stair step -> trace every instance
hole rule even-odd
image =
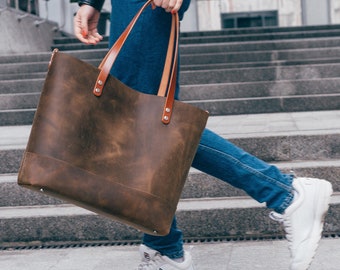
[[[63,201],[41,193],[34,192],[28,189],[20,187],[17,183],[17,173],[12,174],[0,174],[0,207],[6,207],[38,205],[54,205],[63,204]],[[211,176],[194,169],[191,169],[182,194],[182,199],[195,198],[206,198],[227,197],[246,196],[245,192],[219,180]],[[333,185],[334,192],[340,192],[340,178],[338,177],[340,174],[340,159],[328,160],[330,161],[320,160],[304,162],[300,161],[285,162],[273,163],[285,173],[290,173],[293,171],[297,176],[310,177],[314,177],[329,180]]]
[[[273,97],[255,98],[225,99],[194,101],[188,101],[187,103],[198,107],[209,112],[211,116],[218,115],[228,115],[247,114],[268,113],[289,112],[308,111],[331,110],[340,110],[340,94],[326,94],[324,95],[294,96]]]
[[[51,52],[42,52],[38,53],[34,53],[16,54],[4,55],[0,55],[0,63],[1,65],[6,64],[11,64],[29,62],[44,62],[48,63],[48,60],[49,62],[51,56]]]
[[[261,27],[241,28],[237,28],[217,30],[200,31],[186,32],[181,32],[181,38],[186,38],[201,36],[205,36],[228,35],[232,35],[253,34],[276,33],[282,33],[303,32],[313,31],[336,30],[340,30],[340,24],[332,24],[330,25],[315,25],[293,26],[283,26],[285,27],[279,26]]]
[[[22,73],[18,74],[14,73],[6,74],[1,74],[0,72],[0,80],[1,82],[9,80],[11,81],[14,80],[19,80],[36,79],[44,79],[46,76],[46,72],[36,72],[34,73]]]
[[[283,96],[244,98],[223,99],[203,100],[196,100],[186,101],[186,102],[209,112],[211,116],[222,115],[255,114],[271,113],[288,112],[332,110],[340,110],[340,93],[338,94],[333,94],[293,96]],[[39,94],[26,94],[24,95],[6,95],[0,103],[0,126],[21,125],[28,125],[32,124],[36,109],[35,108],[39,99]]]
[[[5,94],[0,94],[0,110],[4,110],[23,109],[32,109],[32,108],[36,109],[40,96],[40,92],[36,92],[38,93],[25,93]]]
[[[311,38],[315,38],[315,39],[319,38],[338,37],[340,34],[340,29],[329,30],[325,30],[317,31],[304,31],[281,33],[270,33],[256,34],[248,33],[250,34],[227,35],[221,35],[219,34],[207,36],[183,37],[181,37],[180,42],[182,44],[197,44],[208,43],[231,42],[255,41],[276,40],[285,40],[294,39]]]
[[[265,62],[259,62],[261,61],[253,62],[238,62],[232,63],[234,62],[224,63],[210,63],[194,64],[182,65],[181,68],[182,72],[185,71],[196,71],[203,70],[205,71],[223,69],[250,68],[273,67],[298,66],[329,64],[336,64],[340,62],[340,58],[324,58],[320,59],[316,59],[288,60]]]
[[[4,110],[0,110],[0,126],[19,125],[27,125],[32,124],[32,123],[36,109],[34,108],[30,109],[16,109]]]
[[[181,53],[181,65],[186,66],[191,66],[207,64],[211,64],[218,65],[216,64],[244,63],[261,63],[276,64],[287,65],[309,63],[313,61],[317,62],[318,61],[331,62],[331,60],[339,62],[340,52],[340,47],[336,47],[332,48],[325,48],[305,49],[285,50],[279,51],[275,50],[246,52],[214,52],[186,54]]]
[[[270,162],[278,161],[334,159],[339,159],[340,131],[339,111],[325,111],[323,112],[312,112],[269,114],[254,115],[214,116],[210,117],[208,121],[207,128],[211,129],[247,151],[260,158]],[[23,149],[25,148],[30,130],[30,126],[5,126],[0,128],[0,159],[4,161],[0,165],[0,172],[5,173],[12,173],[18,170]]]
[[[116,241],[139,240],[141,236],[140,232],[127,226],[72,205],[51,206],[0,207],[0,216],[2,228],[0,232],[0,242],[4,244],[10,242],[26,242],[39,241],[43,242],[54,241],[96,241],[101,240]],[[209,198],[181,200],[178,207],[177,216],[179,226],[187,238],[223,237],[228,238],[247,237],[275,237],[284,235],[282,228],[278,223],[268,219],[268,211],[264,206],[247,197],[239,197],[237,198]],[[332,196],[330,213],[326,215],[324,232],[330,234],[335,233],[339,217],[340,195],[336,193]],[[15,226],[11,225],[15,222]]]
[[[181,54],[181,64],[182,70],[194,70],[205,69],[203,70],[213,69],[249,67],[272,66],[306,65],[309,64],[325,64],[340,63],[340,47],[335,48],[330,48],[303,50],[288,50],[279,52],[275,51],[262,51],[235,53],[236,52],[218,52],[187,54]],[[45,59],[42,61],[32,61],[20,62],[9,62],[0,64],[0,74],[12,74],[46,72],[47,70],[49,60]],[[95,50],[91,50],[91,53],[87,54],[76,52],[67,52],[67,53],[94,65],[94,66],[98,66],[105,55],[105,51],[96,52]]]
[[[202,44],[181,44],[180,50],[182,54],[216,53],[226,52],[224,53],[237,52],[245,52],[268,51],[275,51],[279,52],[283,50],[294,50],[296,49],[301,50],[305,49],[305,50],[321,48],[333,48],[339,47],[339,43],[340,37],[330,37],[326,38],[322,38],[318,39],[312,38],[305,39],[283,40],[256,41],[229,42],[214,43]]]
[[[315,79],[330,78],[335,78],[339,77],[340,63],[334,63],[317,64],[288,66],[272,66],[236,68],[229,68],[190,70],[183,70],[181,73],[180,82],[182,85],[203,84],[208,84],[240,82],[253,82],[264,81],[287,80]],[[45,71],[41,70],[42,71],[33,72],[0,74],[0,81],[6,81],[45,78],[47,66],[45,66]],[[93,60],[97,62],[99,60]]]
[[[39,78],[35,79],[29,79],[15,80],[11,80],[1,81],[0,91],[0,95],[8,94],[37,93],[41,94],[40,93],[43,87],[44,82],[44,78]]]
[[[197,100],[226,99],[252,97],[272,97],[285,96],[306,95],[329,94],[340,93],[340,78],[323,78],[322,80],[318,79],[291,80],[273,81],[245,82],[210,84],[184,85],[181,86],[180,99],[184,101]]]
[[[264,67],[248,68],[223,69],[209,70],[201,70],[183,71],[181,72],[180,81],[181,85],[204,84],[229,83],[236,82],[249,82],[270,81],[314,79],[333,78],[339,77],[340,63],[334,63],[332,64],[315,64],[311,65]]]
[[[195,100],[227,99],[234,98],[257,97],[273,96],[308,95],[340,93],[340,78],[323,78],[322,80],[318,79],[289,80],[273,81],[245,82],[205,84],[181,85],[180,99],[184,101]],[[9,99],[15,99],[16,95],[14,94],[32,94],[36,95],[40,93],[43,87],[44,79],[9,80],[1,82],[0,91],[1,99],[5,99],[7,94]]]

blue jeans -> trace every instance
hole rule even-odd
[[[293,198],[292,191],[293,176],[281,173],[275,166],[270,165],[242,150],[210,130],[206,129],[203,133],[199,146],[192,165],[196,169],[216,177],[234,186],[243,190],[258,202],[265,202],[268,208],[274,209],[277,213],[282,213],[290,204]],[[148,8],[142,15],[123,48],[117,59],[111,72],[116,77],[134,89],[149,94],[157,94],[163,68],[168,42],[171,16],[159,7],[155,10]],[[170,232],[167,236],[160,237],[144,234],[143,243],[149,247],[171,258],[178,258],[183,256],[183,246],[182,233],[177,227],[176,218],[174,218]],[[111,46],[138,10],[145,2],[145,0],[134,0],[118,1],[112,0],[110,42]],[[190,4],[190,0],[184,0],[183,5],[179,13],[181,18]],[[179,92],[179,85],[177,85],[176,98]]]

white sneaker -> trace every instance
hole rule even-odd
[[[307,270],[316,252],[322,234],[324,219],[329,207],[330,198],[332,193],[332,185],[328,181],[312,178],[297,178],[293,181],[293,185],[295,193],[293,202],[282,215],[274,212],[271,213],[271,217],[275,220],[283,222],[286,233],[286,237],[289,242],[289,246],[292,262],[291,260],[290,270]]]
[[[190,253],[189,253],[185,251],[184,256],[184,261],[182,262],[176,262],[172,260],[166,256],[162,256],[159,252],[148,247],[144,245],[140,245],[140,253],[142,260],[142,261],[138,267],[137,270],[194,270],[192,260]]]

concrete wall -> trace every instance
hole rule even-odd
[[[330,15],[331,17],[331,22],[335,24],[340,24],[340,0],[332,0],[331,3],[331,9],[330,7],[331,11]]]
[[[50,47],[52,43],[52,39],[56,34],[57,24],[49,22],[44,22],[41,18],[11,9],[2,9],[0,12],[1,40],[0,45],[0,55],[20,53],[26,53],[44,51],[50,51]]]

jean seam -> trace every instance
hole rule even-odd
[[[246,170],[257,176],[257,177],[261,179],[263,178],[267,179],[270,183],[275,184],[287,191],[292,191],[292,190],[291,186],[286,186],[288,185],[283,184],[275,179],[267,176],[249,166],[245,164],[239,160],[230,155],[211,147],[204,145],[200,143],[200,146],[204,147],[212,151],[215,151],[225,156],[234,163],[234,164],[239,165]]]

